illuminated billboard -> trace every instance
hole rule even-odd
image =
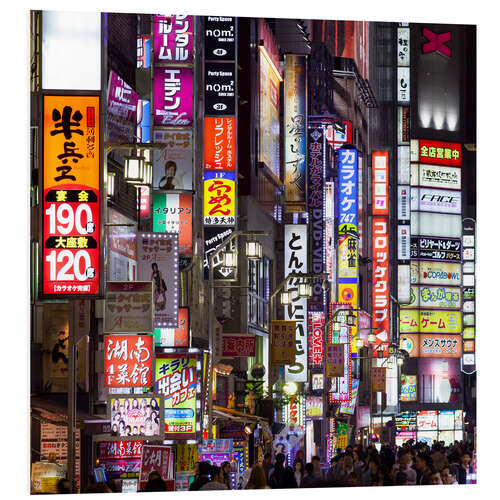
[[[400,333],[461,333],[461,311],[441,310],[405,309],[400,309]]]
[[[235,172],[204,171],[204,180],[204,225],[235,225],[236,209],[236,176]]]

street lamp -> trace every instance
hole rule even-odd
[[[304,282],[298,284],[298,295],[300,298],[304,298],[309,299],[312,297],[312,285],[304,280]]]
[[[228,251],[227,252],[223,252],[223,266],[225,267],[232,268],[236,268],[237,266],[237,256],[236,252]]]
[[[126,181],[132,184],[140,184],[144,182],[144,157],[135,155],[131,156],[124,156],[124,177]]]
[[[251,240],[246,242],[246,254],[249,260],[259,260],[262,256],[262,244],[255,240]]]
[[[291,303],[291,292],[286,291],[282,291],[280,297],[281,305],[286,306],[290,305]]]

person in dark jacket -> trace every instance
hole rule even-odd
[[[281,483],[282,485],[284,475],[284,471],[285,455],[282,453],[278,453],[276,456],[276,460],[274,469],[270,473],[269,482],[269,486],[274,489],[277,488],[282,488]]]
[[[191,485],[188,491],[197,491],[204,485],[210,481],[210,477],[211,467],[210,463],[206,461],[199,463],[199,475]]]

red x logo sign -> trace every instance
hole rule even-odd
[[[423,36],[429,40],[428,42],[423,45],[423,54],[431,53],[432,52],[437,51],[446,56],[451,58],[451,48],[443,44],[451,40],[451,32],[446,32],[441,34],[437,34],[426,28],[423,28]]]

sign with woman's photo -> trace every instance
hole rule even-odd
[[[111,436],[119,438],[121,440],[135,440],[145,438],[151,440],[163,440],[164,436],[164,398],[158,395],[144,394],[138,394],[136,395],[121,395],[110,397],[108,401],[109,407],[109,413],[111,428]]]
[[[138,281],[153,281],[153,294],[154,328],[178,328],[178,269],[179,265],[178,234],[164,233],[141,233],[137,234],[138,274]]]

